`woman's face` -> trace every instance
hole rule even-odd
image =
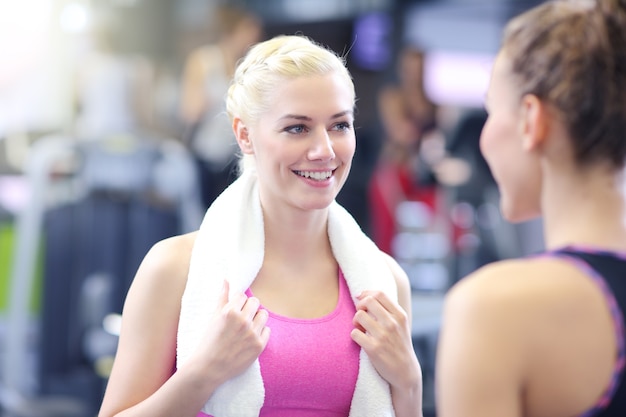
[[[516,222],[527,220],[540,215],[541,169],[538,158],[529,151],[525,150],[523,144],[523,112],[513,78],[510,72],[509,62],[506,54],[501,52],[495,61],[487,94],[486,106],[489,116],[483,128],[480,141],[481,151],[487,162],[498,185],[501,197],[501,208],[503,216],[509,221]]]
[[[335,198],[345,182],[349,172],[356,145],[353,108],[354,98],[350,81],[338,73],[321,76],[301,77],[280,82],[270,100],[271,106],[249,130],[249,136],[256,162],[262,199],[264,206],[283,203],[304,210],[327,208]]]

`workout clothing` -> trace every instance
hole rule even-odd
[[[581,417],[626,417],[626,382],[624,378],[624,368],[626,361],[626,336],[624,332],[624,311],[626,311],[626,252],[624,253],[580,246],[568,246],[563,248],[545,253],[547,256],[556,257],[573,263],[592,278],[602,291],[610,308],[618,344],[618,355],[610,384],[602,396],[595,405],[581,415]]]
[[[259,357],[259,362],[265,390],[265,401],[258,417],[344,417],[348,416],[358,374],[360,348],[351,338],[350,334],[354,326],[352,322],[356,310],[343,274],[339,271],[339,295],[337,305],[332,312],[322,317],[313,319],[293,319],[270,312],[267,325],[272,331],[268,344]],[[252,292],[248,289],[245,294],[252,297]],[[206,416],[203,412],[197,417]]]

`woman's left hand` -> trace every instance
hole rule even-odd
[[[380,291],[365,291],[357,297],[356,312],[353,321],[355,328],[351,333],[352,339],[364,349],[377,371],[391,386],[406,389],[412,387],[420,378],[420,368],[412,344],[409,322],[406,312],[396,303]]]

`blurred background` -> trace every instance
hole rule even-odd
[[[0,416],[96,416],[115,350],[124,295],[144,254],[157,240],[197,228],[210,201],[232,180],[232,149],[207,139],[217,131],[224,89],[235,63],[250,42],[282,34],[304,34],[343,55],[354,78],[358,98],[356,120],[357,150],[350,178],[338,198],[372,239],[400,262],[410,276],[414,303],[413,332],[415,349],[424,370],[424,415],[436,416],[433,388],[435,351],[443,297],[452,284],[487,262],[541,251],[542,241],[538,220],[513,226],[500,218],[497,189],[477,146],[486,115],[482,107],[491,65],[499,44],[501,29],[510,17],[541,2],[537,0],[256,0],[221,2],[213,0],[0,0]]]

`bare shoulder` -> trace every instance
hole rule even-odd
[[[183,235],[179,235],[164,239],[154,244],[148,253],[146,258],[152,261],[160,261],[166,264],[171,262],[180,260],[185,263],[189,262],[191,255],[191,251],[195,242],[197,232],[192,232]]]
[[[520,416],[515,411],[521,408],[517,394],[520,390],[526,365],[525,340],[518,321],[523,319],[514,286],[523,284],[510,282],[517,281],[512,275],[521,277],[525,273],[526,265],[517,261],[505,261],[486,266],[459,281],[446,295],[436,359],[437,411],[443,416],[471,415],[476,416]]]
[[[533,268],[523,261],[514,260],[497,262],[483,267],[459,281],[446,293],[442,321],[442,330],[444,334],[444,340],[453,339],[459,341],[479,333],[486,337],[499,336],[506,337],[509,328],[518,328],[517,338],[520,334],[519,329],[519,321],[524,319],[525,294],[529,290],[523,288],[529,284],[522,278],[531,274]],[[472,328],[472,332],[466,334],[464,330]],[[515,343],[518,347],[522,345]]]
[[[197,232],[171,237],[160,241],[153,245],[144,258],[136,274],[131,291],[136,288],[140,288],[142,293],[149,297],[153,297],[160,294],[165,295],[175,293],[182,293],[186,283],[193,246]]]
[[[214,59],[212,57],[213,55],[212,48],[206,45],[194,49],[187,57],[185,61],[185,67],[188,76],[193,76],[200,77],[204,74],[207,73],[213,64]]]
[[[463,278],[450,289],[446,295],[446,305],[468,309],[488,309],[496,307],[501,301],[503,306],[510,306],[508,298],[517,298],[521,297],[518,286],[525,287],[529,283],[521,278],[538,272],[531,266],[524,261],[508,260],[493,263],[482,267],[471,274]]]
[[[438,400],[442,415],[460,415],[463,411],[470,415],[507,415],[503,410],[511,411],[519,408],[517,393],[521,387],[528,364],[528,341],[535,324],[528,313],[529,308],[536,308],[532,294],[537,292],[535,276],[543,275],[542,267],[530,259],[500,261],[483,267],[459,281],[446,293],[437,356],[437,368],[440,395]],[[486,412],[492,406],[492,412]],[[465,383],[471,381],[470,386]]]
[[[572,264],[559,259],[538,257],[496,262],[483,267],[460,281],[450,290],[446,297],[446,305],[473,310],[483,310],[487,313],[498,312],[514,314],[519,313],[532,319],[533,313],[542,314],[549,310],[568,308],[580,309],[585,307],[584,299],[595,298],[597,292],[592,281],[581,271]]]
[[[188,56],[188,60],[191,61],[197,62],[199,63],[206,60],[209,55],[210,55],[211,51],[210,47],[207,45],[202,45],[192,50],[190,54]]]
[[[493,340],[509,339],[518,351],[541,353],[545,358],[552,354],[558,355],[564,345],[579,345],[590,335],[597,339],[610,337],[610,315],[603,293],[593,280],[573,264],[559,259],[539,257],[497,262],[482,268],[457,283],[445,296],[442,327],[447,327],[450,333],[462,334],[459,328],[471,328],[474,333],[483,332]]]
[[[611,318],[603,294],[594,281],[572,263],[557,258],[538,257],[498,262],[485,266],[458,282],[446,295],[438,352],[438,370],[442,415],[458,415],[465,409],[477,410],[473,415],[492,415],[485,412],[485,407],[504,410],[529,410],[528,415],[579,415],[598,398],[609,377],[615,352],[614,332],[611,327]],[[467,388],[467,381],[472,381],[471,390]],[[525,394],[523,401],[519,394],[522,390]],[[499,411],[496,415],[505,415]]]
[[[176,350],[176,338],[180,308],[180,300],[185,287],[191,254],[195,238],[195,232],[158,241],[148,252],[139,267],[128,293],[124,306],[121,331],[115,360],[101,408],[100,415],[113,415],[149,397],[170,377],[175,366]]]

